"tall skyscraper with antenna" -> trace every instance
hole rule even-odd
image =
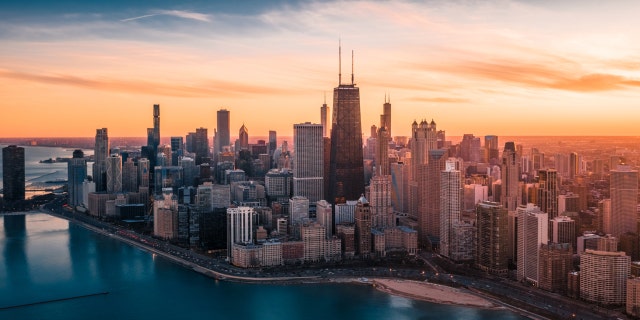
[[[359,198],[364,192],[364,172],[363,159],[359,88],[354,84],[353,65],[353,51],[352,55],[352,71],[350,84],[343,84],[341,80],[341,46],[339,46],[339,85],[334,89],[332,118],[329,186],[330,190],[330,201],[337,203],[345,203],[347,199],[351,200]]]

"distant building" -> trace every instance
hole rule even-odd
[[[100,129],[96,129],[95,144],[94,153],[93,176],[93,180],[96,185],[96,192],[106,191],[106,186],[107,182],[106,174],[107,166],[106,162],[109,155],[109,144],[107,128]]]
[[[15,145],[11,145],[2,149],[3,155],[3,194],[4,200],[8,201],[25,200],[25,152],[24,148]]]
[[[82,205],[83,201],[83,193],[82,189],[83,183],[87,176],[87,171],[86,160],[84,157],[84,153],[79,149],[73,151],[73,157],[68,163],[68,182],[69,204],[74,207]]]
[[[371,243],[372,238],[371,233],[372,222],[371,219],[371,209],[367,200],[363,195],[358,200],[355,210],[355,229],[356,253],[362,258],[368,258],[371,253],[372,246]]]
[[[637,232],[638,180],[638,171],[631,170],[630,166],[624,165],[619,165],[616,170],[610,170],[610,185],[611,207],[610,232],[614,237],[618,237],[627,232]]]

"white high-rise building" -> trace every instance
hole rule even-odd
[[[294,145],[295,151],[294,156],[293,179],[293,192],[294,196],[302,196],[308,198],[310,203],[315,203],[324,198],[324,155],[323,128],[322,124],[313,124],[308,122],[300,124],[294,124]]]
[[[539,207],[530,203],[525,206],[521,204],[517,209],[517,228],[518,232],[517,261],[517,275],[519,281],[527,281],[537,285],[539,278],[539,252],[541,244],[547,244],[549,232],[548,214],[541,211]]]
[[[440,179],[440,254],[447,257],[451,257],[451,246],[454,234],[453,229],[454,224],[460,222],[460,215],[463,208],[464,194],[464,187],[461,170],[463,167],[462,159],[454,158],[448,158],[445,164],[445,170],[441,172]]]
[[[254,209],[250,207],[236,207],[227,209],[227,249],[229,261],[233,261],[232,253],[234,244],[243,244],[245,245],[253,243],[253,216],[255,213]]]

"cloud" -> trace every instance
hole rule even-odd
[[[445,103],[463,103],[470,102],[470,100],[468,99],[459,98],[439,97],[411,97],[404,100],[422,102],[426,102]]]
[[[233,97],[237,98],[249,95],[271,95],[269,94],[282,95],[291,94],[297,92],[295,89],[285,89],[255,85],[250,85],[233,82],[218,80],[206,80],[194,85],[169,84],[157,82],[111,79],[91,79],[68,75],[59,74],[49,75],[26,73],[0,69],[0,78],[27,81],[55,85],[64,85],[90,89],[162,96],[181,97],[205,97],[214,96]]]
[[[546,89],[553,89],[580,92],[595,92],[625,89],[629,87],[640,87],[640,81],[619,75],[601,72],[590,72],[583,70],[580,64],[570,62],[562,58],[557,61],[541,60],[537,62],[531,62],[532,57],[524,57],[520,60],[514,58],[477,61],[473,60],[451,61],[446,64],[437,64],[411,63],[404,66],[409,69],[452,74],[462,78],[472,78],[484,80],[491,80],[504,83],[511,83],[519,86]]]
[[[149,14],[120,20],[121,22],[125,22],[130,21],[163,15],[177,17],[185,19],[195,20],[205,22],[210,22],[210,16],[206,14],[194,12],[178,10],[154,10]]]

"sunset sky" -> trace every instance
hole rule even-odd
[[[161,136],[184,135],[198,127],[206,127],[213,134],[216,110],[225,108],[231,111],[232,137],[244,122],[251,136],[265,136],[270,129],[283,136],[292,135],[294,122],[318,122],[325,92],[330,108],[332,90],[338,83],[338,38],[342,41],[343,80],[350,80],[350,52],[355,49],[355,81],[360,88],[363,132],[368,136],[370,125],[378,124],[385,93],[391,96],[393,135],[408,135],[412,120],[433,119],[450,137],[470,133],[477,135],[640,135],[640,1],[338,1],[205,1],[102,1],[94,3],[82,0],[46,1],[8,1],[0,3],[0,137],[73,136],[94,136],[96,128],[108,127],[110,136],[146,136],[146,128],[152,126],[152,104],[161,105]]]

